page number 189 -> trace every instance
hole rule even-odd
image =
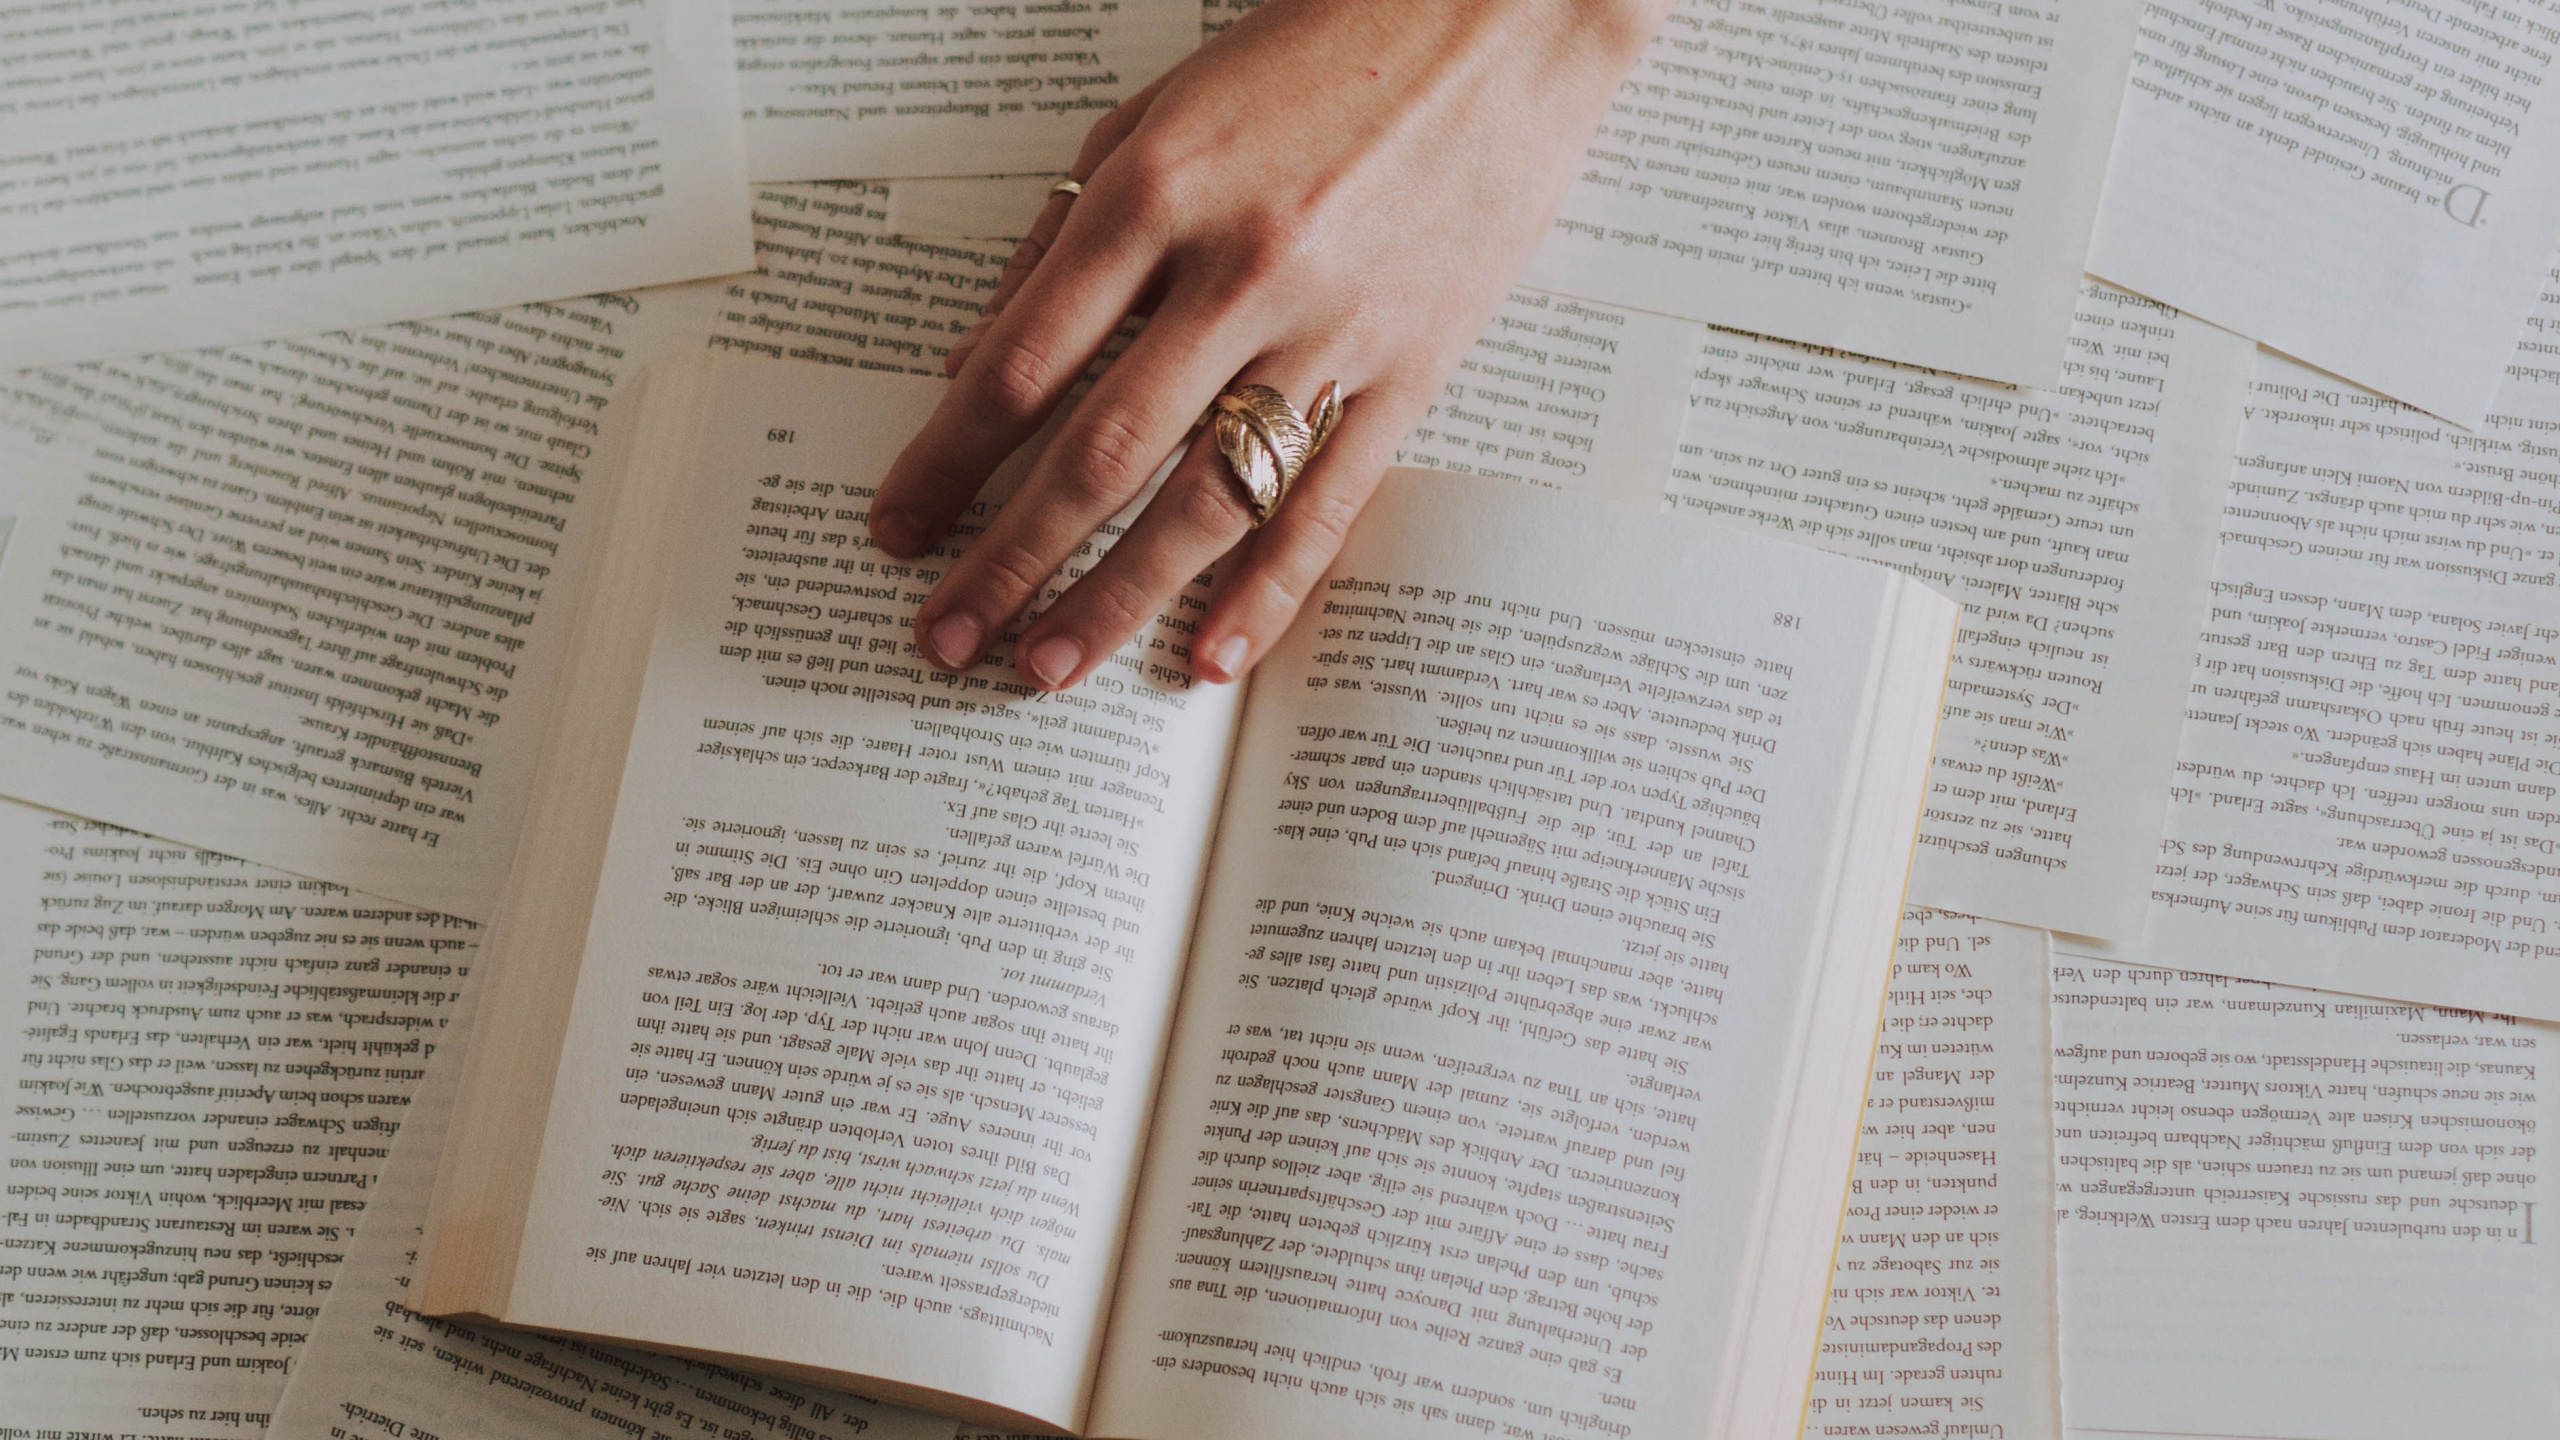
[[[1795,629],[1800,629],[1800,617],[1782,612],[1774,612],[1772,618],[1772,624],[1780,628]]]
[[[770,428],[767,433],[768,442],[786,444],[795,442],[796,435],[794,430],[787,428]]]

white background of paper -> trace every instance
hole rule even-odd
[[[1911,901],[2025,924],[2138,935],[2181,716],[2174,637],[2195,633],[2251,348],[2237,337],[2094,282],[2082,290],[2061,385],[2027,392],[1728,332],[1714,335],[1698,366],[1671,497],[1676,505],[1908,571],[1965,604]]]
[[[2545,0],[2493,6],[2366,5],[2353,0],[2298,0],[2280,7],[2168,0],[2150,6],[2119,125],[2087,268],[2101,276],[2461,425],[2476,427],[2498,386],[2510,343],[2537,296],[2560,225],[2560,109],[2546,92],[2560,16]]]
[[[1951,1434],[1976,1424],[2013,1437],[2050,1436],[2060,1416],[2058,1335],[2053,1248],[2045,936],[2039,932],[1932,910],[1906,910],[1889,990],[1803,1435],[1811,1440],[1930,1417]]]
[[[2217,973],[2560,1019],[2560,1012],[2560,640],[2560,478],[2547,437],[2560,429],[2560,370],[2522,349],[2482,431],[2471,435],[2267,352],[2260,351],[2189,695],[2147,927],[2138,946],[2104,947],[2066,936],[2063,948]],[[2529,335],[2560,335],[2560,298],[2539,305]]]
[[[1753,0],[1683,0],[1626,80],[1524,284],[2013,384],[2054,384],[2131,45],[2138,0],[2089,0],[1998,8],[1949,0],[1794,9]]]
[[[249,341],[717,275],[753,265],[742,193],[746,177],[725,8],[679,0],[607,0],[571,17],[538,0],[484,0],[364,25],[364,12],[322,15],[205,0],[144,13],[110,0],[76,0],[43,16],[72,30],[14,74],[0,117],[12,155],[35,157],[0,174],[0,369]]]
[[[2560,1109],[2540,1075],[2560,1038],[2560,1027],[2062,956],[2054,970],[2055,1106],[2065,1403],[2073,1436],[2277,1436],[2316,1440],[2377,1440],[2416,1435],[2544,1440],[2560,1407],[2560,1371],[2549,1363],[2560,1328],[2560,1251],[2549,1242],[2549,1136]]]
[[[9,1426],[87,1433],[257,1437],[334,1284],[359,1219],[385,1194],[377,1179],[430,1058],[447,1050],[473,984],[476,927],[225,857],[0,800],[0,1004],[9,1043],[0,1067],[16,1109],[1,1148],[10,1187],[0,1218],[6,1257],[0,1277],[0,1414]]]
[[[1196,0],[1121,0],[1116,4],[1046,4],[1031,0],[935,7],[849,4],[814,6],[790,0],[736,0],[740,85],[749,167],[757,180],[782,181],[869,177],[974,175],[1062,169],[1074,159],[1090,126],[1197,47],[1203,11]]]

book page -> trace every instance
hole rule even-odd
[[[0,41],[14,59],[0,113],[13,161],[0,172],[0,226],[26,238],[0,252],[0,369],[237,343],[729,273],[752,264],[742,194],[746,177],[725,8],[667,0],[609,0],[569,7],[532,0],[321,13],[209,0],[139,11],[116,0],[72,0],[0,17]]]
[[[1259,7],[1263,0],[1201,0],[1201,26],[1203,38],[1223,31],[1244,15]]]
[[[814,7],[785,0],[736,0],[737,68],[750,171],[760,181],[1061,171],[1075,158],[1089,127],[1189,53],[1200,41],[1201,8],[1194,0],[1035,0],[954,7],[859,3]]]
[[[2201,634],[2146,934],[2121,959],[2556,1019],[2560,1012],[2560,599],[2560,474],[2549,437],[2560,428],[2560,372],[2529,337],[2480,432],[2471,434],[2268,353],[2259,358],[2217,563],[2211,612]],[[2537,308],[2531,336],[2560,336],[2560,287]]]
[[[1937,768],[1910,891],[1914,902],[2041,927],[2125,937],[2140,935],[2181,719],[2182,638],[2201,626],[2221,504],[2253,350],[2245,341],[2108,286],[2084,285],[2059,387],[2026,392],[1733,333],[1716,333],[1698,367],[1672,493],[1675,505],[1905,570],[1966,605],[1940,733]]]
[[[264,525],[287,512],[310,533],[344,532],[357,557],[376,537],[413,555],[345,569],[374,591],[418,582],[410,564],[430,565],[447,619],[488,632],[485,643],[438,620],[423,642],[468,649],[488,665],[428,686],[386,655],[382,674],[333,655],[319,659],[344,683],[333,693],[306,673],[215,648],[212,660],[319,696],[269,688],[247,720],[205,702],[238,703],[243,686],[191,665],[136,661],[145,681],[117,670],[117,694],[279,734],[366,721],[403,741],[453,719],[444,706],[467,697],[475,745],[456,758],[507,773],[525,766],[558,661],[555,641],[590,525],[585,480],[610,465],[628,409],[614,400],[648,361],[709,341],[713,348],[938,375],[951,340],[969,326],[1003,270],[1005,249],[919,243],[880,233],[877,187],[765,186],[755,196],[759,272],[731,280],[218,352],[24,372],[0,381],[0,416],[55,437],[79,436],[80,479],[43,460],[11,472],[31,508],[87,517],[97,493],[112,493],[116,520],[165,537],[208,524],[188,490],[237,484],[257,491]],[[412,779],[399,785],[352,754],[328,781],[336,807],[250,821],[275,807],[207,803],[233,753],[236,785],[280,789],[235,731],[189,737],[226,754],[176,757],[210,778],[120,755],[117,783],[72,787],[42,759],[65,742],[26,743],[35,726],[78,735],[44,706],[66,702],[105,720],[99,707],[36,692],[21,675],[0,704],[0,788],[161,833],[190,834],[268,863],[394,893],[453,879],[442,909],[480,915],[510,859],[520,789],[394,755]],[[358,589],[295,588],[315,570],[306,559],[299,574],[254,581],[305,662],[318,645],[361,642],[375,619]],[[15,568],[0,572],[0,625],[10,624],[9,596],[45,620],[51,587]],[[418,802],[432,797],[439,813],[433,859],[417,862],[424,841],[348,820],[349,809],[426,830]],[[232,605],[203,608],[231,614],[229,642],[283,644]],[[206,551],[195,564],[246,595],[237,561]],[[304,496],[345,499],[334,521],[311,526]],[[471,608],[484,602],[533,619],[520,625]],[[395,796],[358,803],[337,782]],[[325,761],[297,749],[290,758],[318,777]],[[170,484],[157,467],[179,463],[195,480]],[[154,583],[215,583],[173,569]],[[225,513],[248,545],[271,543]],[[480,692],[445,694],[476,677]],[[10,730],[13,707],[31,728]]]
[[[1022,237],[1053,193],[1053,187],[1067,176],[1062,170],[1030,174],[898,179],[887,183],[886,218],[891,233],[920,237],[993,238]]]
[[[1656,509],[1674,457],[1687,401],[1682,377],[1693,367],[1707,333],[1696,323],[1528,290],[1514,290],[1442,386],[1441,393],[1396,451],[1395,464],[1498,477]]]
[[[638,1440],[668,1440],[698,1432],[796,1436],[800,1440],[947,1440],[954,1422],[840,1393],[780,1383],[708,1363],[603,1346],[571,1338],[457,1323],[420,1315],[407,1304],[435,1170],[461,1068],[457,1049],[428,1067],[364,1224],[356,1228],[343,1266],[265,1432],[266,1440],[415,1440],[442,1435],[487,1440],[553,1440],[567,1427],[608,1426]]]
[[[1682,0],[1621,88],[1526,284],[2011,384],[2055,384],[2140,6],[2137,0],[1991,5],[1972,0],[1927,0],[1906,6],[1786,6],[1747,0]]]
[[[0,1212],[0,1382],[9,1424],[42,1433],[175,1435],[194,1440],[257,1440],[334,1284],[358,1221],[385,1193],[378,1179],[429,1058],[445,1050],[471,984],[476,926],[207,852],[0,800],[0,930],[12,960],[0,972],[14,1121],[4,1140],[8,1190]]]
[[[1237,699],[1233,689],[1192,685],[1184,647],[1198,591],[1075,690],[1044,696],[1013,680],[1004,656],[965,676],[935,673],[915,656],[906,618],[956,550],[895,562],[871,549],[860,518],[871,487],[942,391],[923,379],[733,361],[715,401],[685,556],[659,621],[507,1319],[876,1375],[1073,1426],[1080,1412]]]
[[[2092,272],[2465,427],[2476,429],[2498,388],[2510,345],[2535,302],[2560,224],[2560,110],[2539,101],[2560,47],[2560,11],[2544,0],[2505,5],[2371,7],[2356,0],[2306,0],[2277,7],[2184,0],[2155,0],[2146,11],[2087,264]]]
[[[13,377],[14,387],[74,422],[0,566],[0,629],[10,656],[0,695],[0,792],[478,919],[505,872],[607,466],[629,421],[630,382],[647,362],[702,345],[710,296],[682,289],[607,296],[243,347],[37,371]]]
[[[1906,911],[1874,1065],[1857,1165],[1842,1226],[1820,1353],[1802,1434],[1808,1438],[1903,1433],[1934,1421],[1937,1435],[2053,1436],[2060,1423],[2061,1386],[2055,1284],[2046,939],[2038,932],[1933,910]]]
[[[2053,978],[2054,1100],[2068,1420],[2073,1437],[2277,1435],[2312,1440],[2424,1435],[2540,1440],[2560,1410],[2560,1372],[2549,1363],[2560,1324],[2560,1264],[2548,1233],[2555,1191],[2541,1155],[2560,1110],[2537,1076],[2560,1039],[2560,1026],[2064,955]]]
[[[1366,1437],[1446,1434],[1458,1423],[1639,1439],[1715,1433],[1718,1380],[1752,1260],[1761,1164],[1786,1140],[1777,1113],[1826,866],[1887,572],[1747,536],[1423,472],[1393,471],[1311,604],[1260,668],[1238,748],[1115,1312],[1093,1428],[1108,1435],[1269,1437],[1353,1425]]]
[[[759,186],[754,195],[758,273],[722,282],[710,346],[718,351],[940,377],[952,343],[971,327],[996,289],[1013,248],[1011,241],[973,242],[908,237],[886,227],[886,186],[810,184]]]

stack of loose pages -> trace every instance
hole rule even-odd
[[[1802,6],[1684,0],[1626,80],[1545,247],[1398,458],[1702,513],[1909,570],[1966,605],[1805,1434],[2537,1438],[2560,1416],[2560,1271],[2549,1257],[2538,1050],[2560,1027],[2560,213],[2559,11],[2548,5],[1949,0]],[[680,1361],[422,1318],[400,1304],[474,994],[474,949],[503,877],[598,518],[583,488],[627,441],[637,373],[700,348],[931,374],[992,291],[1017,235],[1089,125],[1253,2],[898,6],[519,0],[330,7],[67,0],[0,11],[0,770],[0,1007],[17,1027],[0,1302],[0,1434],[549,1437],[583,1430],[946,1437],[952,1422]]]

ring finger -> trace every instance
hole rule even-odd
[[[1213,377],[1228,373],[1253,350],[1252,328],[1217,298],[1196,291],[1167,301],[1167,321],[1144,332],[1059,425],[1022,486],[946,573],[917,615],[917,639],[927,659],[944,668],[963,669],[975,663],[993,640],[1038,599],[1062,563],[1102,525],[1137,497],[1216,392]]]
[[[1016,648],[1017,666],[1025,678],[1047,690],[1076,684],[1167,609],[1175,597],[1254,529],[1253,510],[1243,487],[1215,442],[1213,427],[1203,426],[1159,491],[1116,544],[1027,628]],[[1303,416],[1312,410],[1315,395],[1328,381],[1341,381],[1349,391],[1363,379],[1343,356],[1282,354],[1266,356],[1238,373],[1226,389],[1249,383],[1267,385],[1290,399]],[[1243,655],[1193,654],[1193,667],[1215,681],[1241,674]],[[1274,515],[1274,528],[1300,498],[1294,487]],[[1350,425],[1362,402],[1356,397],[1346,400],[1345,427]],[[1328,443],[1322,460],[1333,461],[1336,441]]]

